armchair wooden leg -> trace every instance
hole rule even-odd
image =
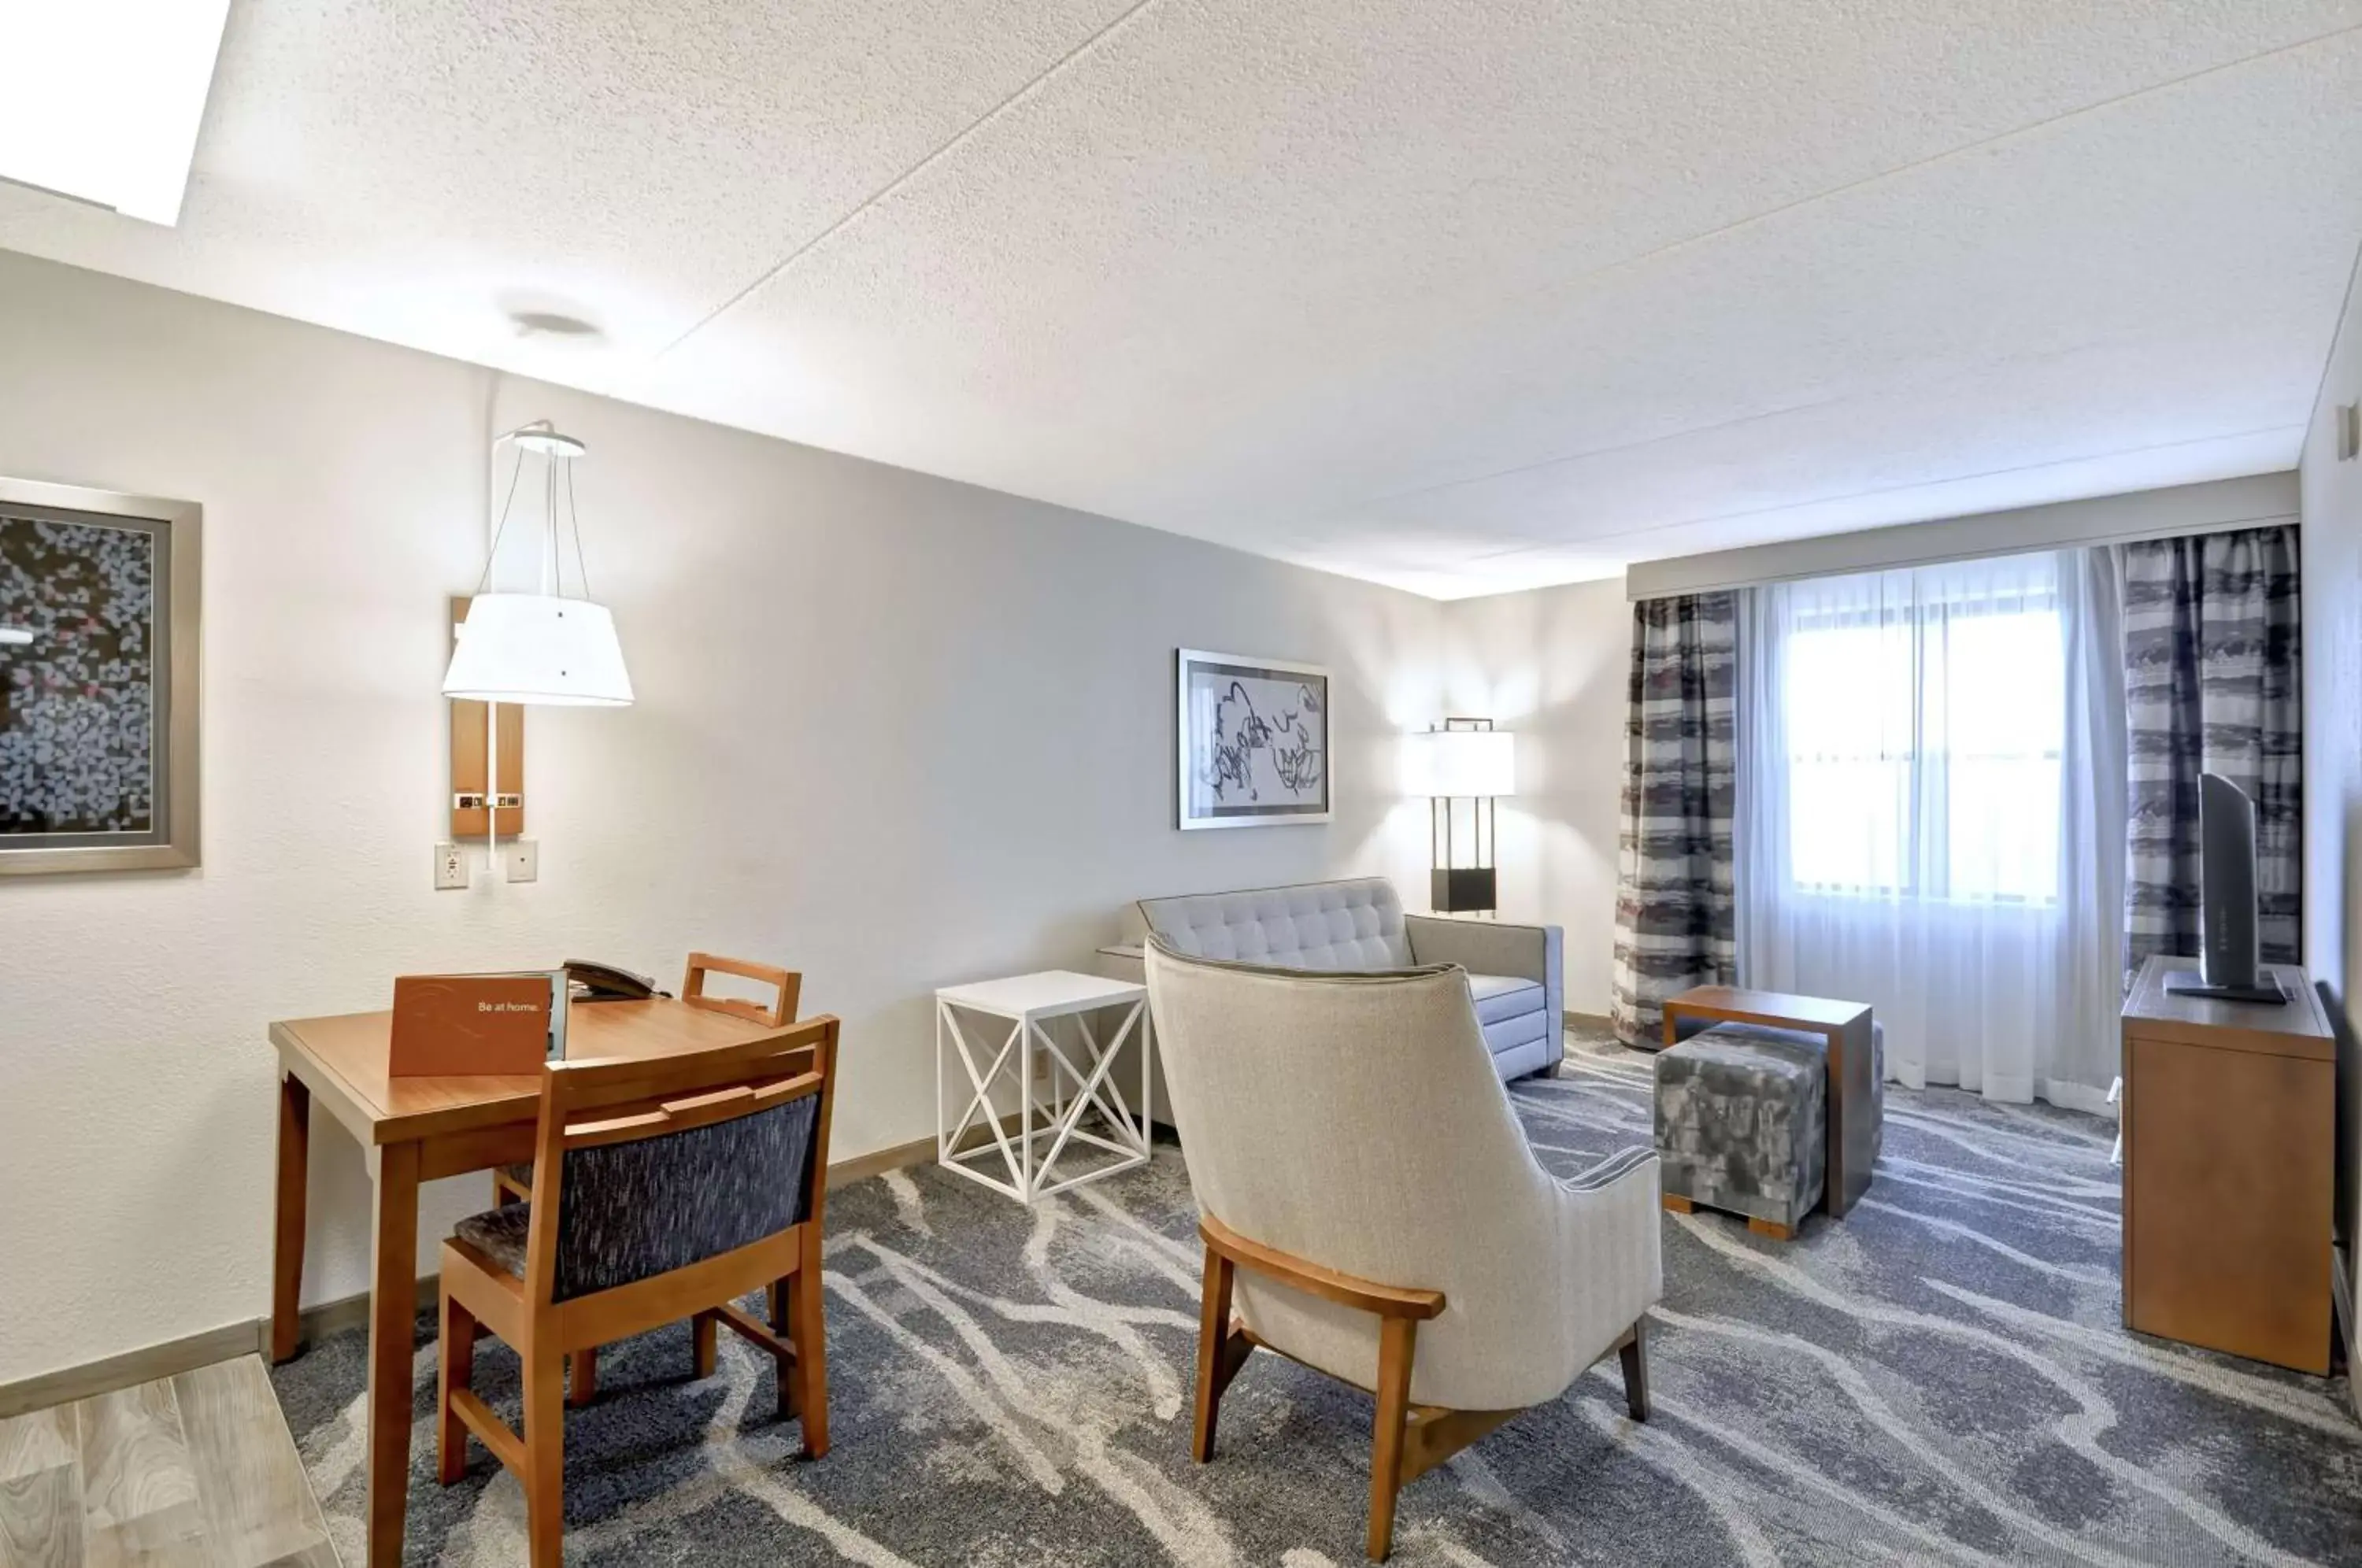
[[[701,1381],[712,1377],[716,1370],[719,1319],[717,1314],[707,1311],[695,1314],[691,1320],[692,1341],[692,1376]]]
[[[1417,1326],[1416,1320],[1405,1317],[1382,1320],[1366,1547],[1367,1557],[1374,1562],[1385,1562],[1390,1552],[1396,1500],[1402,1480],[1405,1433],[1409,1415],[1409,1393]]]
[[[467,1428],[453,1405],[453,1392],[469,1387],[478,1324],[446,1286],[441,1295],[438,1348],[437,1409],[437,1479],[447,1486],[463,1478],[467,1463]]]
[[[524,1353],[524,1444],[525,1463],[521,1476],[526,1499],[530,1562],[533,1568],[562,1568],[563,1504],[564,1380],[568,1359],[563,1353],[540,1351],[527,1346]]]
[[[1644,1318],[1636,1321],[1619,1348],[1620,1359],[1629,1413],[1635,1420],[1647,1421],[1650,1412],[1646,1346],[1646,1321]]]
[[[1220,1400],[1229,1382],[1253,1348],[1234,1336],[1231,1322],[1231,1305],[1235,1278],[1234,1262],[1209,1247],[1206,1248],[1202,1281],[1200,1334],[1191,1455],[1198,1463],[1209,1463],[1213,1454]]]
[[[827,1362],[822,1271],[818,1226],[806,1227],[811,1233],[799,1269],[788,1286],[792,1341],[795,1349],[794,1372],[797,1380],[796,1399],[802,1430],[804,1457],[816,1460],[825,1456],[829,1449]]]
[[[594,1347],[570,1353],[567,1358],[568,1372],[568,1389],[567,1402],[572,1408],[580,1408],[590,1405],[596,1397],[598,1350]]]

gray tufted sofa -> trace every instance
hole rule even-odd
[[[1377,972],[1454,963],[1467,971],[1471,995],[1494,1067],[1503,1081],[1551,1068],[1563,1055],[1562,933],[1560,927],[1406,914],[1391,883],[1381,877],[1141,900],[1134,909],[1130,937],[1136,943],[1153,932],[1185,955],[1327,972]]]

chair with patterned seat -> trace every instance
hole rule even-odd
[[[800,974],[775,966],[704,953],[689,955],[680,1000],[687,1006],[727,1014],[776,1029],[793,1021],[800,999]],[[493,1202],[496,1207],[525,1201],[530,1196],[534,1168],[530,1161],[496,1168],[493,1174]],[[597,1349],[593,1347],[579,1351],[570,1358],[568,1402],[580,1408],[595,1397]],[[771,988],[775,999],[767,1005],[742,999],[709,995],[705,987],[710,974],[727,974]]]
[[[828,1451],[827,1393],[821,1253],[838,1021],[824,1015],[751,1043],[665,1059],[549,1063],[545,1068],[531,1198],[463,1220],[442,1250],[437,1474],[447,1485],[462,1477],[469,1432],[517,1475],[526,1495],[531,1562],[541,1568],[561,1563],[564,1387],[571,1354],[687,1318],[691,1320],[694,1372],[702,1378],[715,1370],[718,1328],[726,1324],[777,1361],[778,1414],[800,1419],[805,1455],[818,1459]],[[522,1364],[524,1399],[521,1436],[469,1387],[479,1327],[513,1346]],[[768,1293],[767,1322],[736,1304],[756,1290]]]

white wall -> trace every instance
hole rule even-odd
[[[1614,920],[1617,822],[1628,702],[1631,615],[1620,579],[1451,602],[1444,606],[1446,707],[1451,713],[1489,717],[1518,733],[1518,795],[1498,803],[1498,888],[1503,919],[1555,922],[1565,928],[1566,1005],[1570,1011],[1603,1017],[1608,1011]]]
[[[385,1006],[396,972],[604,957],[672,978],[693,946],[800,967],[807,1007],[846,1020],[836,1148],[848,1156],[932,1131],[929,993],[941,983],[1087,960],[1130,897],[1381,870],[1419,886],[1428,848],[1419,812],[1395,796],[1395,734],[1435,717],[1440,606],[1409,596],[984,491],[618,404],[237,309],[0,253],[0,473],[196,500],[204,505],[204,867],[196,873],[0,882],[0,1383],[248,1319],[267,1311],[273,1103],[267,1020]],[[535,710],[528,716],[530,831],[543,845],[537,885],[432,892],[428,846],[444,833],[446,595],[473,586],[483,540],[488,432],[546,415],[590,444],[579,487],[593,587],[614,607],[641,701],[628,712]],[[1264,653],[1333,666],[1339,818],[1329,826],[1182,834],[1171,826],[1171,653],[1177,645]],[[367,1191],[357,1152],[327,1119],[316,1119],[308,1300],[364,1287]],[[481,1177],[430,1191],[421,1231],[431,1242],[483,1198]]]
[[[2331,988],[2340,1027],[2337,1227],[2356,1272],[2356,1301],[2362,1299],[2362,1054],[2355,1041],[2362,1007],[2355,988],[2362,982],[2362,459],[2339,459],[2333,422],[2337,406],[2362,402],[2362,275],[2350,293],[2307,436],[2301,465],[2304,748],[2305,961],[2316,980]]]

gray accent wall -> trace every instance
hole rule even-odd
[[[0,896],[0,1385],[252,1319],[268,1308],[273,1128],[271,1019],[386,1007],[395,974],[608,959],[677,983],[693,947],[800,968],[806,1006],[845,1020],[833,1146],[844,1159],[933,1132],[932,990],[938,985],[1088,962],[1137,897],[1381,873],[1424,887],[1425,823],[1398,794],[1395,735],[1440,715],[1437,602],[1086,513],[655,412],[157,288],[0,252],[0,473],[199,500],[207,510],[203,663],[204,866],[194,873],[17,879]],[[535,709],[527,714],[529,831],[541,845],[538,882],[433,891],[430,848],[447,834],[446,597],[475,587],[486,540],[490,434],[545,416],[590,444],[576,481],[590,585],[614,611],[640,701],[628,711]],[[1317,662],[1332,669],[1337,814],[1329,824],[1183,834],[1173,827],[1173,650],[1183,646]],[[358,1149],[331,1120],[315,1117],[308,1302],[364,1289],[369,1193]],[[425,1195],[422,1257],[490,1188],[466,1176]]]

